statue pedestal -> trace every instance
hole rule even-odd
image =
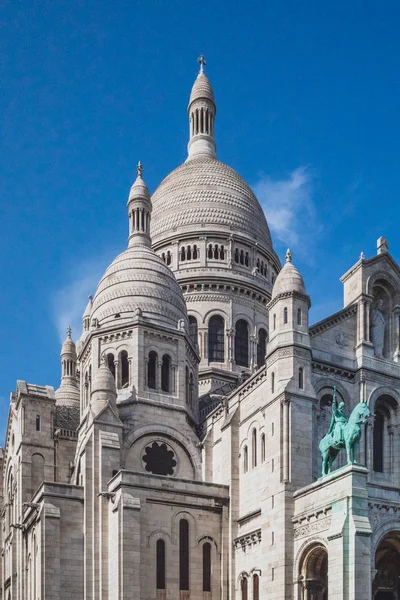
[[[310,485],[299,490],[294,494],[295,504],[294,524],[295,528],[295,557],[297,554],[298,570],[304,569],[302,553],[307,553],[308,544],[320,544],[326,548],[328,556],[328,600],[369,600],[371,596],[371,551],[370,546],[371,528],[368,516],[368,498],[366,486],[368,469],[355,465],[349,465],[340,469]],[[302,573],[298,572],[300,579]]]

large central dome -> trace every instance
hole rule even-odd
[[[269,230],[264,213],[257,199],[245,181],[232,169],[213,156],[206,154],[196,154],[168,175],[157,189],[152,198],[153,207],[151,228],[153,244],[167,239],[169,235],[173,235],[177,228],[182,232],[199,232],[203,228],[229,232],[234,231],[264,246],[271,247],[272,243]]]

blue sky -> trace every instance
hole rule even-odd
[[[120,1],[112,2],[3,0],[0,4],[1,103],[0,134],[1,293],[0,418],[5,423],[9,396],[17,379],[58,386],[60,340],[69,321],[77,328],[88,297],[109,261],[127,245],[126,200],[139,158],[145,165],[145,180],[152,192],[165,175],[185,159],[188,128],[186,110],[190,89],[197,72],[197,56],[204,53],[217,102],[216,134],[219,158],[236,169],[257,192],[271,227],[275,247],[282,260],[287,246],[291,246],[295,263],[303,274],[313,303],[311,321],[318,320],[342,307],[342,288],[338,278],[357,260],[361,251],[372,257],[380,234],[388,238],[392,256],[400,260],[398,187],[400,183],[398,141],[400,137],[399,107],[400,9],[398,2],[261,0],[244,2]]]

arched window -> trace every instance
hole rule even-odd
[[[259,576],[258,574],[254,574],[253,577],[253,600],[259,600]]]
[[[300,367],[299,370],[298,374],[299,384],[299,389],[303,389],[304,387],[304,371],[302,367]]]
[[[208,249],[208,258],[211,259],[213,258],[213,249],[212,244],[209,244]]]
[[[157,357],[157,353],[153,351],[149,352],[147,371],[147,379],[148,387],[151,389],[156,389],[156,379]]]
[[[217,243],[214,248],[214,259],[218,259],[219,257],[219,249]]]
[[[161,257],[164,263],[166,262],[166,257],[165,253],[162,253]]]
[[[302,312],[300,308],[298,308],[297,313],[297,323],[298,325],[302,325]]]
[[[288,310],[286,306],[284,309],[284,316],[283,320],[284,324],[287,324],[288,322]]]
[[[210,362],[224,362],[224,319],[218,315],[211,317],[209,322],[208,341],[208,357]]]
[[[161,387],[162,391],[166,392],[170,392],[170,375],[171,359],[168,355],[164,355],[162,358],[161,373]]]
[[[220,250],[220,259],[223,260],[224,260],[225,256],[225,252],[224,247],[225,246],[221,245]]]
[[[185,261],[186,259],[186,252],[184,247],[182,247],[181,250],[180,255],[180,259],[181,261]]]
[[[198,325],[197,320],[194,316],[190,315],[189,318],[189,335],[193,342],[197,345],[198,343]]]
[[[188,246],[187,249],[187,260],[191,260],[192,257],[191,246]]]
[[[236,365],[248,367],[249,363],[249,345],[248,324],[245,320],[241,319],[236,323],[235,332],[235,359]]]
[[[239,251],[237,247],[235,250],[235,262],[238,263],[239,261]]]
[[[120,354],[120,358],[121,380],[121,387],[123,388],[129,385],[129,367],[128,354],[124,349]]]
[[[244,252],[242,249],[240,252],[240,264],[242,264],[243,266],[244,262]]]
[[[258,273],[259,271],[260,273],[260,259],[258,258],[256,264]]]
[[[266,330],[262,328],[263,329],[260,329],[258,334],[257,355],[257,366],[259,367],[263,366],[265,362],[266,350],[267,338],[267,334]]]
[[[271,392],[274,393],[275,391],[275,374],[276,373],[272,372],[271,377]]]
[[[179,564],[180,586],[180,590],[186,591],[189,590],[189,522],[185,519],[181,519],[179,525]]]
[[[384,429],[385,417],[382,411],[378,410],[375,414],[374,424],[373,431],[373,468],[375,472],[384,472]]]
[[[194,245],[193,248],[193,258],[195,261],[198,257],[198,250],[196,245]]]
[[[257,434],[256,429],[253,429],[252,432],[252,466],[254,469],[257,465]]]
[[[166,576],[165,578],[166,572],[165,549],[165,543],[163,539],[158,539],[156,546],[156,586],[157,590],[165,590]]]
[[[110,352],[107,356],[107,363],[110,370],[115,380],[115,362],[114,355],[111,353]]]
[[[185,379],[186,397],[186,403],[189,404],[190,398],[190,389],[189,370],[187,366],[186,365],[185,374]]]
[[[203,591],[207,592],[211,592],[211,543],[207,542],[203,544]]]
[[[167,252],[166,263],[168,265],[170,265],[172,261],[171,255],[170,251]]]
[[[241,580],[241,600],[248,600],[248,586],[247,577],[243,577]]]
[[[261,461],[262,463],[265,462],[266,450],[265,438],[265,434],[263,433],[261,436]]]
[[[246,252],[245,257],[245,265],[248,266],[249,266],[249,254],[250,253]]]
[[[244,473],[247,473],[248,471],[248,448],[246,444],[243,449],[243,469]]]
[[[189,403],[192,408],[193,408],[194,400],[194,381],[193,374],[191,371],[189,379]]]

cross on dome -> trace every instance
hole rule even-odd
[[[139,161],[137,167],[136,166],[137,171],[137,175],[141,178],[142,178],[142,176],[144,169],[142,165],[141,161]]]
[[[204,68],[206,65],[207,64],[203,55],[201,54],[198,59],[198,61],[200,65],[200,71],[198,72],[202,73],[204,72]]]
[[[67,330],[67,334],[68,338],[72,338],[71,337],[72,330],[70,326],[68,326]]]
[[[286,262],[292,262],[292,254],[289,248],[288,247],[286,254]]]

